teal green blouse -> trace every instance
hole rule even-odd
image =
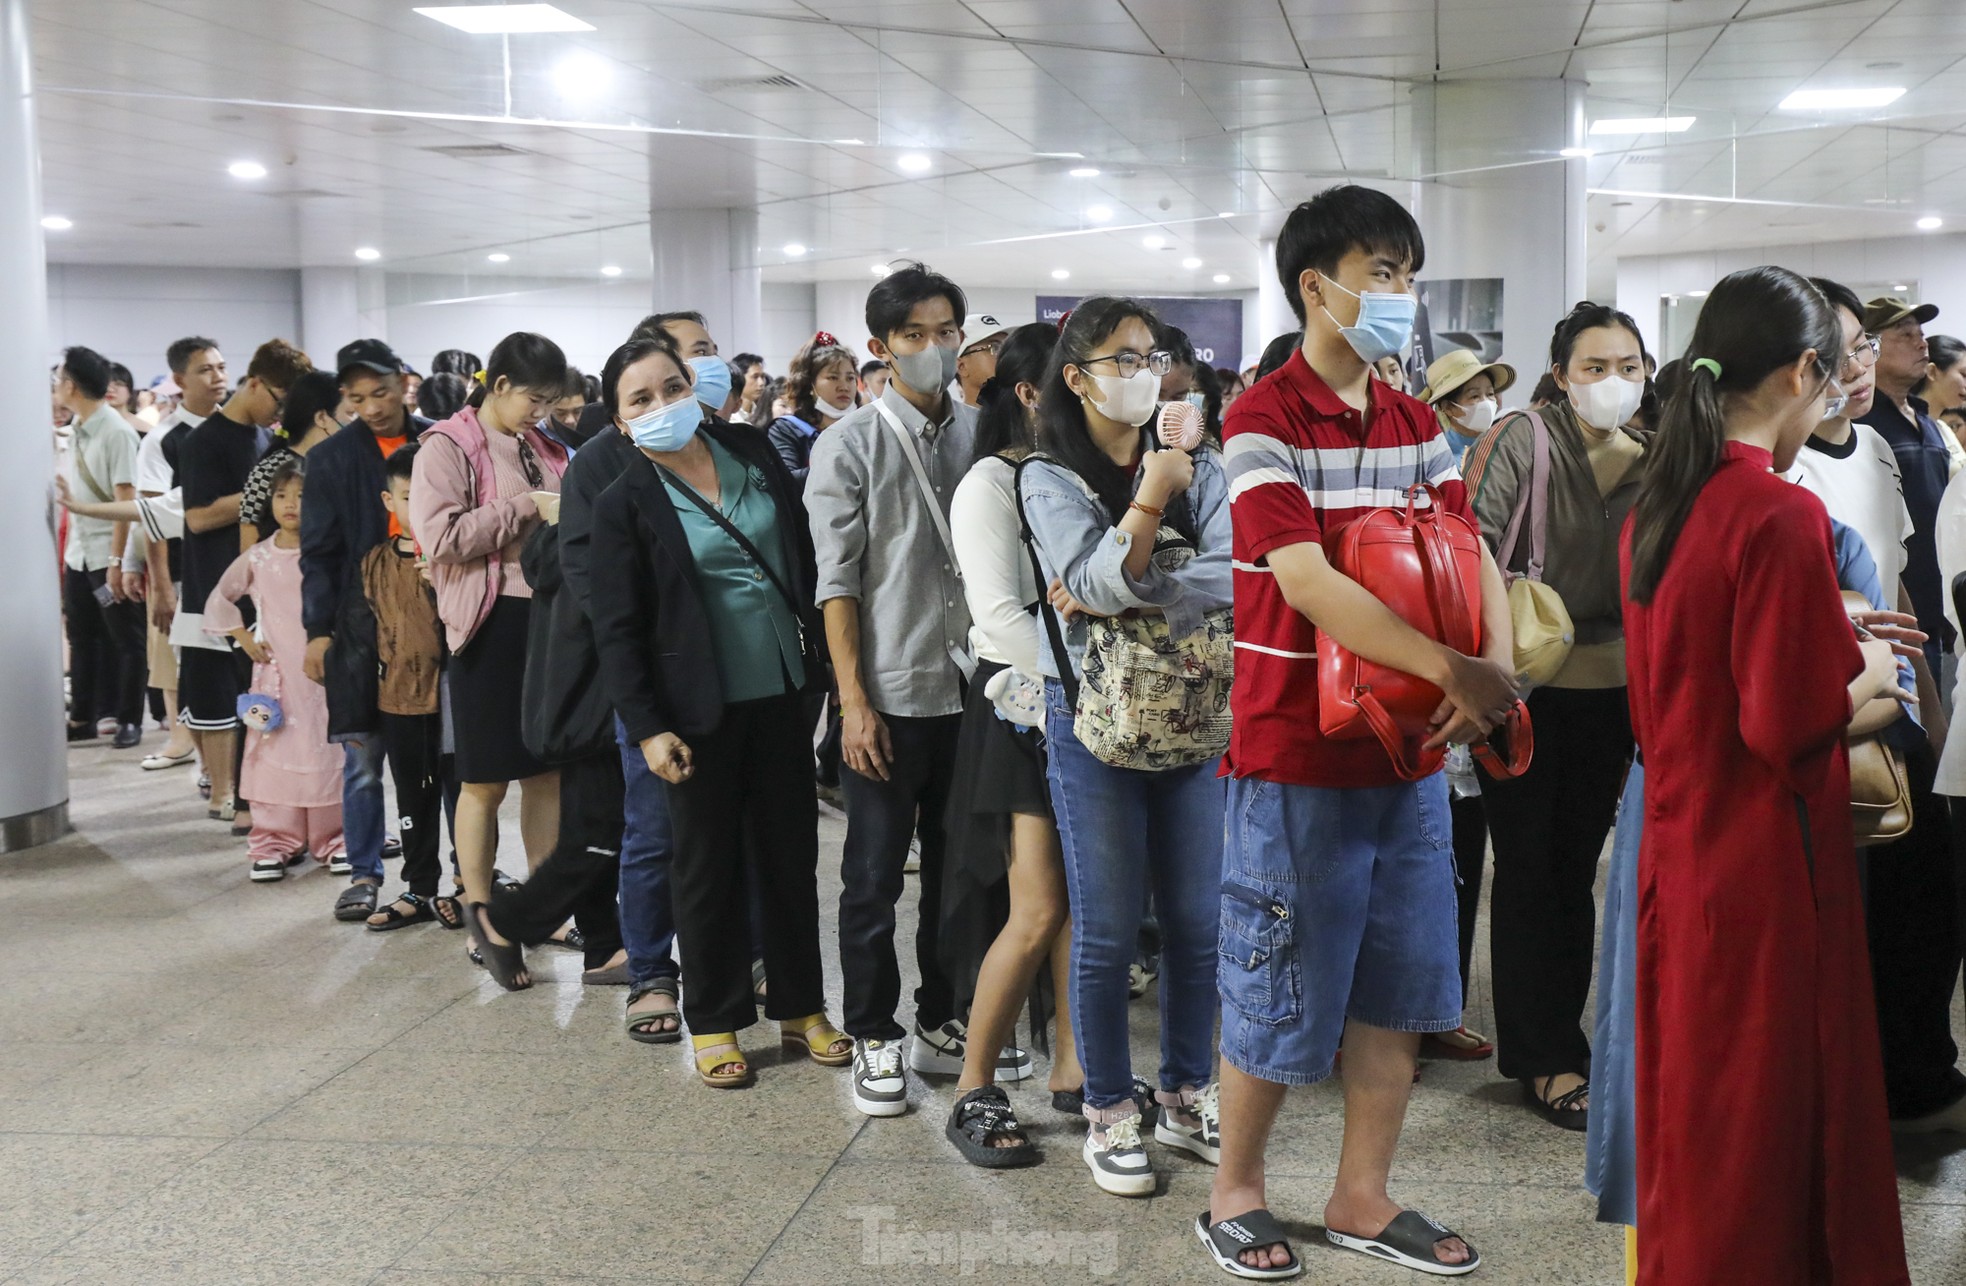
[[[726,703],[767,698],[803,688],[807,679],[797,618],[769,578],[746,552],[683,492],[685,483],[663,479],[693,553]],[[721,495],[717,507],[766,557],[781,581],[790,588],[793,581],[784,559],[777,511],[763,477],[705,434],[715,463]]]

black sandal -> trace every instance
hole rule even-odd
[[[334,919],[343,922],[365,921],[377,911],[378,886],[373,884],[351,884],[338,898],[334,907]]]
[[[1588,1130],[1589,1107],[1575,1107],[1580,1100],[1588,1097],[1591,1087],[1587,1079],[1574,1088],[1552,1099],[1546,1099],[1535,1090],[1533,1077],[1520,1082],[1526,1103],[1549,1123],[1566,1130],[1581,1132]]]
[[[510,992],[530,988],[531,980],[519,981],[520,975],[526,971],[523,949],[516,943],[509,942],[501,945],[492,941],[487,928],[488,912],[484,903],[468,904],[466,908],[484,965],[501,987]]]
[[[382,932],[390,931],[413,924],[432,921],[438,918],[431,905],[433,900],[412,892],[407,892],[397,897],[390,905],[381,909],[380,914],[389,917],[379,924],[371,920],[367,926],[371,931]],[[398,910],[397,903],[409,904],[413,911],[406,913]]]
[[[1020,1125],[1004,1091],[995,1084],[970,1090],[957,1101],[945,1130],[947,1137],[971,1164],[988,1169],[1013,1168],[1035,1163],[1041,1155]],[[993,1137],[1013,1140],[1008,1146],[993,1146],[990,1141]]]
[[[753,962],[751,973],[753,989],[753,1005],[758,1008],[765,1008],[767,1004],[767,978],[764,962],[761,957]]]
[[[1282,1280],[1296,1277],[1303,1272],[1303,1264],[1279,1222],[1267,1209],[1259,1208],[1239,1217],[1210,1223],[1210,1212],[1204,1211],[1197,1218],[1194,1225],[1198,1236],[1219,1268],[1235,1277],[1256,1280]],[[1267,1246],[1281,1247],[1290,1261],[1281,1267],[1259,1268],[1241,1262],[1239,1255]]]
[[[584,951],[586,944],[585,936],[577,926],[567,926],[563,934],[559,936],[549,937],[544,945],[553,946],[576,951]]]
[[[660,977],[631,989],[626,1002],[628,1009],[624,1014],[624,1028],[629,1038],[641,1043],[658,1044],[679,1042],[682,1035],[682,1022],[679,1008],[663,1011],[632,1012],[632,1007],[639,999],[651,994],[665,994],[674,1002],[678,996],[677,979]],[[665,1030],[655,1029],[653,1025],[664,1020],[674,1020],[675,1027]]]
[[[431,898],[430,903],[435,918],[440,925],[447,930],[460,930],[466,927],[461,892],[450,895],[442,895]]]

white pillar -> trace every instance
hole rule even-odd
[[[1251,354],[1261,354],[1270,341],[1287,332],[1301,329],[1278,273],[1275,238],[1260,241],[1258,248],[1258,262],[1255,269],[1258,283],[1256,315],[1254,333],[1244,333],[1244,349]]]
[[[330,370],[337,350],[355,339],[368,337],[361,328],[358,295],[357,269],[350,267],[311,267],[300,270],[301,345],[318,368]]]
[[[757,211],[732,208],[701,210],[652,210],[650,225],[653,272],[652,312],[693,311],[703,313],[712,335],[726,356],[764,343],[760,272],[757,253]]]
[[[0,544],[7,548],[11,571],[0,579],[0,767],[0,854],[44,843],[66,833],[68,789],[62,691],[61,617],[56,572],[53,439],[48,407],[46,262],[41,220],[41,183],[32,81],[28,0],[0,0],[0,279],[9,283],[8,307],[0,311],[0,386],[21,392],[22,413],[0,423]]]

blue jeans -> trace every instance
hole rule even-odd
[[[620,850],[620,928],[628,959],[631,987],[641,987],[658,978],[676,979],[680,972],[674,957],[675,926],[670,889],[670,870],[674,850],[666,783],[649,771],[640,748],[627,740],[625,728],[616,720],[625,786],[625,827]]]
[[[1048,778],[1062,846],[1073,924],[1070,996],[1088,1107],[1105,1108],[1127,1101],[1132,1091],[1129,1027],[1129,970],[1138,949],[1143,889],[1151,879],[1164,935],[1160,977],[1161,1046],[1160,1089],[1205,1085],[1212,1080],[1213,1039],[1219,1003],[1215,979],[1226,792],[1215,761],[1155,773],[1115,768],[1095,758],[1072,734],[1073,715],[1056,680],[1046,683]]]
[[[372,880],[380,883],[383,879],[382,849],[385,839],[385,810],[382,776],[385,754],[385,737],[378,731],[342,743],[344,751],[342,806],[346,855],[351,867],[351,881]]]

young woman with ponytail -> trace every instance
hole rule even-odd
[[[1898,691],[1892,645],[1858,635],[1839,599],[1830,523],[1819,499],[1777,477],[1842,393],[1833,377],[1841,354],[1836,316],[1818,288],[1786,269],[1763,267],[1731,274],[1711,291],[1687,353],[1687,373],[1666,404],[1622,547],[1630,711],[1647,773],[1637,887],[1640,912],[1635,959],[1639,1281],[1908,1283],[1851,826],[1845,735],[1855,708]]]

